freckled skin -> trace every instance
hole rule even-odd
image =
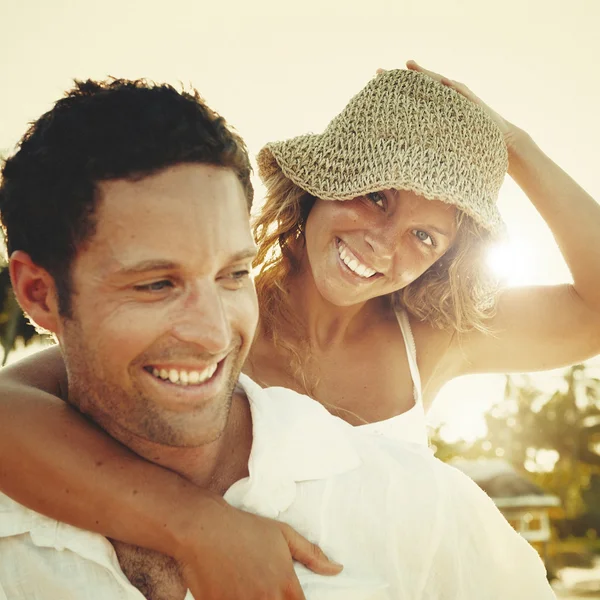
[[[322,296],[334,305],[351,306],[379,296],[387,295],[404,287],[416,279],[448,250],[456,235],[456,208],[438,201],[430,201],[411,192],[388,190],[373,199],[378,199],[383,206],[376,205],[371,198],[363,197],[348,201],[329,201],[317,200],[306,222],[306,252],[315,284]],[[362,256],[367,266],[383,273],[384,277],[379,277],[359,286],[348,283],[339,276],[338,253],[334,243],[337,237]],[[436,242],[436,246],[428,246],[415,235],[418,230],[429,234]],[[431,226],[448,231],[448,236],[442,236],[432,230]]]

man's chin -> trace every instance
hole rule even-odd
[[[182,385],[158,379],[154,374],[144,371],[143,375],[146,379],[143,386],[145,399],[143,415],[139,413],[132,424],[137,436],[153,443],[176,447],[195,447],[210,443],[219,439],[226,427],[233,395],[241,369],[237,362],[225,360],[220,362],[213,376],[201,385]]]

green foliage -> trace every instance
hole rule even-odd
[[[5,252],[4,238],[2,230],[0,227],[0,345],[3,351],[2,362],[3,366],[6,362],[10,351],[14,349],[16,343],[21,340],[25,345],[37,337],[36,331],[23,314],[12,292],[8,270],[2,256]],[[0,163],[2,163],[4,157],[8,152],[5,150],[0,150]]]
[[[26,344],[33,340],[37,335],[36,331],[23,314],[12,292],[8,268],[0,266],[0,341],[3,351],[3,355],[2,364],[5,364],[9,354],[19,340]]]
[[[591,376],[583,365],[577,365],[567,370],[559,389],[549,393],[536,388],[527,378],[507,377],[505,399],[486,414],[487,436],[471,444],[461,443],[447,444],[438,432],[434,439],[438,457],[445,461],[457,456],[465,458],[503,458],[541,487],[560,498],[565,517],[582,530],[592,527],[600,532],[600,404],[600,381]]]

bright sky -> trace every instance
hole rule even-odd
[[[483,0],[302,0],[294,3],[283,0],[228,0],[210,3],[203,0],[104,0],[100,2],[69,0],[29,0],[25,2],[0,2],[0,149],[13,147],[28,123],[50,107],[75,78],[115,76],[191,84],[242,133],[254,155],[265,142],[322,129],[379,68],[401,67],[412,57],[426,67],[463,82],[500,113],[529,132],[543,149],[595,197],[600,198],[599,154],[600,58],[600,2],[596,0]],[[544,223],[516,186],[507,180],[499,203],[513,240],[508,255],[498,261],[513,283],[549,283],[567,281],[569,274]],[[448,422],[448,435],[474,436],[482,427],[481,412],[502,396],[502,376],[478,376],[453,382],[442,391],[431,416],[435,422]]]

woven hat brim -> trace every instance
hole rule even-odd
[[[373,169],[368,173],[360,173],[361,183],[353,184],[359,174],[351,163],[343,158],[347,154],[344,148],[336,148],[337,141],[326,133],[300,136],[283,141],[268,143],[259,153],[257,159],[259,174],[264,183],[279,170],[296,185],[321,200],[350,200],[369,193],[390,189],[411,191],[430,200],[437,200],[455,206],[496,237],[505,236],[506,227],[496,204],[479,205],[477,211],[473,210],[472,198],[467,195],[459,196],[448,192],[453,186],[444,181],[433,182],[415,176],[415,170],[410,168],[410,160],[402,160],[404,155],[410,152],[408,148],[396,147],[391,150],[399,160],[379,170]],[[398,143],[394,140],[384,139],[360,148],[360,153],[366,157],[390,153],[390,146]],[[346,190],[342,194],[321,178],[320,185],[316,185],[311,175],[313,171],[331,173],[333,181],[342,179],[347,182]],[[454,176],[463,177],[469,182],[469,164],[461,164],[460,157],[446,156],[437,158],[457,162],[454,169],[449,170]],[[506,170],[499,169],[497,175],[499,189]],[[479,194],[478,190],[472,189],[473,196]],[[382,162],[366,160],[373,165]]]

